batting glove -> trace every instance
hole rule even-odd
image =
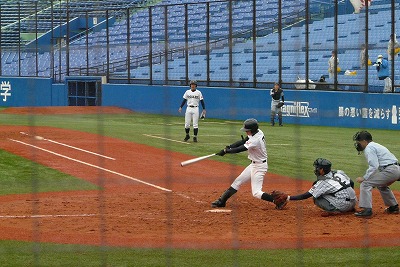
[[[217,153],[216,154],[216,155],[223,156],[227,153],[226,152],[225,149],[223,149]]]

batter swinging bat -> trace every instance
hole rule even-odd
[[[217,155],[214,153],[212,154],[200,157],[195,158],[181,162],[181,166],[183,167],[187,165],[189,165],[208,158]]]

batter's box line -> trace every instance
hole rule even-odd
[[[145,136],[153,138],[165,140],[169,141],[174,142],[185,144],[187,145],[190,144],[190,143],[182,141],[171,139],[159,136],[152,135],[146,134],[142,134]]]
[[[175,191],[171,192],[177,195],[186,199],[188,199],[194,201],[196,203],[203,204],[207,203],[207,202],[199,200],[197,200],[189,196],[182,193],[174,192]]]
[[[66,217],[90,217],[99,216],[99,214],[69,214],[71,215],[63,214],[48,214],[46,215],[0,215],[0,219],[20,219],[39,218],[47,218]]]

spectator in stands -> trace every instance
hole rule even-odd
[[[326,76],[322,75],[316,84],[316,88],[314,89],[319,90],[329,90],[329,86],[326,82],[325,77]]]
[[[392,81],[390,77],[389,76],[389,65],[388,60],[383,58],[383,55],[379,55],[377,59],[375,64],[372,66],[375,66],[377,71],[378,79],[380,80],[384,80],[385,82],[384,88],[383,92],[385,93],[392,92]]]
[[[339,64],[339,57],[338,59],[336,51],[332,51],[332,55],[328,61],[329,68],[328,66],[329,79],[334,79],[335,73],[335,71],[339,71],[338,72],[340,71]],[[335,70],[335,59],[336,61],[336,67],[337,69]]]
[[[396,34],[391,34],[390,37],[390,39],[388,43],[387,53],[388,55],[388,60],[392,60],[392,52],[394,56],[399,55],[400,49],[400,45],[396,38]]]
[[[360,58],[360,68],[365,68],[366,64],[366,56],[367,58],[366,51],[366,45],[364,44],[361,45]]]

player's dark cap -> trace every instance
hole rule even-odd
[[[354,141],[362,141],[364,140],[369,142],[372,141],[372,135],[367,131],[360,131],[355,134],[354,133],[353,140]]]
[[[245,120],[241,129],[241,131],[251,131],[252,134],[255,134],[257,132],[258,128],[258,122],[257,120],[253,118],[248,118],[250,119]]]
[[[191,86],[193,84],[195,84],[197,87],[197,81],[195,80],[191,80],[189,84]]]
[[[318,158],[314,161],[313,165],[317,171],[317,169],[323,169],[325,174],[330,172],[331,170],[332,163],[328,160],[323,158]]]

